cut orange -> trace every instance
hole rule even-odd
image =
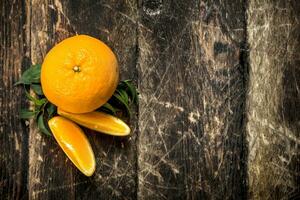
[[[90,129],[104,133],[115,136],[126,136],[130,134],[130,129],[126,123],[121,120],[120,119],[108,114],[101,112],[97,112],[97,111],[81,114],[75,114],[67,112],[64,111],[58,108],[58,114],[67,118],[81,125]]]
[[[95,159],[93,151],[89,142],[80,127],[73,122],[63,117],[57,116],[50,119],[48,123],[51,130],[56,140],[62,149],[68,157],[81,172],[87,176],[91,176],[95,170]]]
[[[43,92],[49,101],[59,107],[69,112],[76,113],[84,113],[93,111],[106,103],[113,94],[117,86],[119,78],[119,69],[117,59],[115,55],[109,47],[98,39],[85,35],[76,35],[62,41],[51,49],[47,54],[43,62],[41,72],[41,83]]]

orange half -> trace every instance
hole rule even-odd
[[[63,117],[57,116],[50,119],[48,123],[51,130],[56,140],[62,149],[68,157],[81,172],[87,176],[91,176],[94,173],[96,164],[94,154],[90,144],[87,138],[84,134],[80,127],[73,122]]]
[[[120,119],[108,114],[101,112],[94,111],[94,112],[85,113],[81,114],[77,114],[66,112],[60,109],[58,109],[58,114],[71,120],[81,125],[90,129],[104,133],[115,136],[126,136],[130,134],[130,129],[127,124]]]

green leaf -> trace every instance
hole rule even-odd
[[[35,64],[37,65],[34,65],[27,69],[22,75],[19,81],[15,83],[15,85],[24,84],[40,83],[40,77],[41,69],[41,65],[39,64]]]
[[[123,80],[122,82],[121,80],[121,83],[120,81],[117,87],[117,90],[122,89],[126,89],[127,86],[126,85]]]
[[[42,90],[41,85],[37,84],[31,84],[31,87],[34,92],[38,95],[44,95]]]
[[[28,99],[34,103],[35,105],[39,107],[43,105],[49,101],[45,98],[39,99],[32,96],[25,90],[25,93]]]
[[[34,98],[36,97],[31,96],[29,92],[25,89],[25,93],[27,98],[31,101],[35,103],[33,104],[37,104],[35,102],[39,99]]]
[[[131,84],[129,80],[125,80],[124,83],[124,85],[125,83],[129,91],[132,101],[133,103],[135,100],[135,95],[136,97],[135,89],[132,84]]]
[[[38,118],[38,127],[41,132],[49,136],[52,136],[51,132],[49,131],[45,124],[44,117],[44,113],[43,113],[39,115]]]
[[[136,87],[132,85],[130,80],[126,80],[124,81],[123,81],[126,85],[129,90],[132,100],[133,103],[137,103],[137,92]]]
[[[103,108],[109,111],[113,114],[115,115],[116,114],[116,110],[112,105],[107,102],[108,103],[106,103],[100,107]]]
[[[123,96],[119,96],[121,95],[115,93],[113,96],[123,105],[124,105],[124,107],[126,108],[126,112],[130,115],[129,116],[131,115],[130,110],[128,104],[122,97]]]
[[[129,99],[127,94],[125,90],[120,89],[120,90],[117,91],[125,102],[126,102],[127,105],[129,105]]]
[[[20,114],[20,118],[23,119],[29,119],[34,117],[36,113],[37,112],[29,110],[23,109],[21,109]]]
[[[56,106],[50,103],[48,104],[47,105],[47,109],[46,107],[48,115],[48,119],[50,119],[56,112]]]
[[[117,91],[124,90],[130,98],[129,98],[131,103],[133,103],[137,104],[138,100],[137,96],[138,94],[138,93],[135,86],[133,85],[131,80],[125,80],[123,81],[122,81],[118,84]]]
[[[37,122],[38,117],[41,112],[40,109],[38,112],[37,110],[34,116],[34,120],[36,120]]]
[[[41,106],[47,103],[49,101],[45,98],[41,98],[43,99],[36,99],[38,100],[34,103],[38,106]]]
[[[130,104],[133,103],[137,103],[137,96],[138,94],[136,89],[131,80],[124,80],[119,83],[113,97],[115,100],[115,101],[111,99],[109,100],[111,107],[112,107],[116,110],[118,106],[118,105],[124,107],[126,112],[129,116],[129,118],[131,114],[130,109]],[[110,108],[104,107],[100,108],[106,112],[112,112]],[[116,113],[116,112],[117,111],[113,112]]]

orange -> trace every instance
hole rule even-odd
[[[119,70],[116,56],[114,54],[110,48],[98,39],[85,35],[77,35],[66,39],[59,43],[50,50],[46,56],[42,65],[41,74],[41,83],[43,91],[48,100],[52,103],[66,111],[74,113],[84,113],[92,111],[104,104],[113,94],[117,86],[119,77]]]
[[[57,116],[50,119],[48,123],[51,130],[56,140],[65,153],[68,157],[81,172],[87,176],[91,176],[95,170],[95,160],[93,151],[89,142],[80,127],[73,122],[60,116]]]
[[[69,113],[64,111],[60,109],[58,109],[58,114],[71,120],[83,126],[93,130],[111,135],[116,136],[126,136],[130,134],[130,129],[126,123],[125,123],[121,120],[111,115],[101,112],[96,112],[96,111],[88,113],[80,114]]]

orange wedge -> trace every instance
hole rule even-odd
[[[57,116],[50,119],[48,123],[51,130],[56,140],[62,149],[68,157],[81,172],[87,176],[91,176],[94,173],[96,164],[94,154],[90,144],[87,138],[84,134],[80,127],[73,122],[63,117]]]
[[[116,136],[126,136],[130,134],[130,129],[126,123],[121,120],[120,119],[108,114],[101,112],[94,111],[94,112],[85,113],[81,114],[77,114],[66,112],[60,109],[58,109],[58,114],[71,120],[83,126],[93,130],[111,135]]]

